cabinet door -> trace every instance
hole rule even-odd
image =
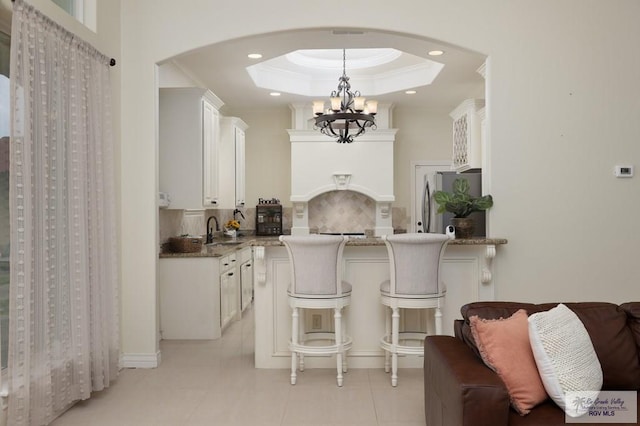
[[[223,328],[233,320],[237,318],[239,314],[238,291],[238,283],[237,276],[234,269],[221,273],[220,279],[221,293],[221,305],[220,309],[221,315],[221,327]]]
[[[235,189],[236,207],[244,207],[245,203],[245,133],[242,129],[235,127]]]
[[[218,208],[231,209],[245,206],[245,132],[247,125],[239,117],[220,117],[220,139],[218,144],[219,148],[219,177],[220,187]]]
[[[219,204],[217,147],[219,138],[219,114],[217,109],[222,105],[213,93],[199,88],[162,88],[159,94],[159,190],[168,193],[171,198],[170,209],[195,209],[210,208]]]
[[[230,312],[229,312],[231,320],[238,319],[240,314],[239,305],[239,283],[238,276],[235,272],[235,270],[227,272],[229,287],[229,300]]]
[[[226,272],[220,275],[220,318],[221,328],[223,328],[230,322],[231,318],[230,311],[231,313],[231,308],[229,305],[229,277]]]
[[[250,260],[241,265],[240,271],[241,293],[241,306],[243,311],[250,305],[253,299],[253,270],[252,261]]]
[[[471,169],[482,167],[482,149],[480,134],[480,122],[477,111],[484,106],[484,100],[480,99],[469,99],[462,102],[450,115],[453,120],[453,125],[452,129],[453,137],[453,166],[456,171],[461,172]]]
[[[202,103],[203,125],[202,143],[203,149],[203,205],[206,207],[217,206],[218,202],[218,149],[217,145],[219,126],[219,122],[218,111],[207,101],[203,99]]]

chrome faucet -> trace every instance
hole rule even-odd
[[[215,219],[215,230],[217,231],[221,230],[219,228],[219,224],[218,220],[216,216],[210,216],[207,221],[206,227],[207,229],[206,244],[212,243],[213,241],[213,232],[211,228],[210,227],[210,223],[211,219]]]

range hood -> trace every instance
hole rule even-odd
[[[395,199],[393,191],[393,147],[397,130],[389,128],[391,113],[391,106],[380,105],[376,118],[378,129],[369,130],[350,144],[337,144],[333,138],[325,136],[313,128],[313,115],[311,105],[291,105],[294,129],[288,130],[291,144],[291,200],[293,207],[293,221],[291,233],[295,235],[304,235],[309,233],[308,204],[311,199],[329,191],[348,190],[362,193],[376,202],[376,215],[374,236],[393,234],[391,206]]]

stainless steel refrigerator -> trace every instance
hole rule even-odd
[[[429,183],[429,179],[425,179],[425,186],[423,189],[423,195],[422,204],[423,208],[422,217],[422,229],[417,232],[426,232],[445,233],[445,227],[450,225],[450,220],[454,215],[449,212],[445,212],[441,214],[436,214],[438,205],[433,198],[433,193],[437,190],[441,190],[449,192],[453,192],[453,181],[458,178],[468,179],[470,186],[470,194],[473,196],[482,196],[482,172],[474,170],[462,173],[450,172],[437,172],[435,175],[435,189]],[[482,237],[486,236],[486,228],[485,211],[473,213],[469,216],[475,218],[475,226],[474,237]]]

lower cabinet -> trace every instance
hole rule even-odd
[[[159,258],[158,278],[161,339],[219,339],[223,331],[231,322],[240,319],[242,310],[250,303],[249,293],[252,299],[252,249],[248,247],[239,251],[220,257],[175,257]],[[241,287],[245,289],[241,297]]]
[[[240,318],[239,301],[239,296],[238,276],[236,266],[236,253],[223,257],[220,261],[220,268],[221,272],[220,277],[220,323],[222,330],[232,321]]]
[[[239,252],[240,270],[240,308],[242,312],[253,302],[253,268],[252,249],[248,247]]]
[[[219,258],[179,258],[160,258],[158,268],[158,277],[160,316],[160,330],[162,339],[216,339],[221,337],[221,287],[218,281],[220,274]]]

